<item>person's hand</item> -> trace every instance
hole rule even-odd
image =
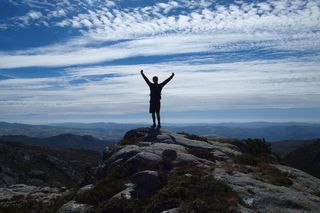
[[[140,73],[143,74],[143,70],[141,70]]]

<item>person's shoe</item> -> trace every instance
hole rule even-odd
[[[160,123],[159,125],[158,123],[157,129],[160,129],[161,127]]]
[[[153,128],[157,127],[156,126],[156,124],[154,124],[150,127]]]

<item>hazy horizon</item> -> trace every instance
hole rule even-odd
[[[242,123],[275,123],[284,124],[288,123],[307,124],[318,124],[320,123],[318,115],[320,115],[320,109],[313,109],[317,112],[311,111],[308,113],[302,114],[304,116],[298,119],[300,114],[296,111],[298,109],[291,109],[291,118],[297,118],[295,119],[283,119],[283,116],[286,116],[288,112],[287,109],[281,109],[286,111],[287,111],[285,115],[283,115],[283,111],[275,111],[272,113],[265,113],[264,115],[269,117],[269,119],[258,119],[260,118],[252,119],[247,119],[253,116],[251,115],[257,114],[261,116],[262,114],[259,109],[255,114],[250,110],[243,113],[242,111],[242,115],[238,115],[239,119],[229,118],[225,118],[225,112],[220,117],[216,114],[220,114],[219,111],[211,115],[206,112],[199,113],[199,110],[193,114],[193,119],[190,115],[193,113],[188,113],[190,118],[186,119],[183,119],[184,113],[173,113],[171,115],[167,112],[163,113],[164,125],[211,125],[229,123],[241,124]],[[74,118],[74,119],[66,117],[55,119],[46,120],[40,119],[29,120],[29,118],[25,120],[6,120],[0,119],[0,122],[17,123],[37,125],[48,125],[52,124],[73,123],[85,124],[100,123],[132,124],[151,125],[149,114],[145,113],[139,113],[141,114],[125,115],[119,115],[115,116],[116,118],[99,118],[94,119],[91,115],[89,119],[78,118]],[[173,114],[176,116],[180,114],[180,117],[173,118]],[[282,118],[275,118],[280,115],[282,115]],[[237,113],[237,111],[233,111],[233,113]],[[233,117],[233,114],[228,117]],[[308,116],[304,115],[308,114]]]

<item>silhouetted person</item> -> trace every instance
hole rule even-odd
[[[149,113],[152,113],[153,125],[152,127],[154,128],[156,127],[156,123],[155,114],[157,115],[158,125],[157,129],[158,128],[161,128],[160,113],[160,109],[161,91],[164,86],[173,78],[174,74],[174,73],[167,79],[158,85],[158,77],[156,76],[153,77],[153,83],[150,82],[148,78],[144,75],[143,70],[141,70],[141,74],[148,85],[150,89],[150,100]]]

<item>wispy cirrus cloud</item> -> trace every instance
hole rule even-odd
[[[296,1],[292,2],[284,1],[269,1],[262,3],[253,3],[233,4],[226,6],[206,2],[192,3],[183,3],[179,1],[170,1],[166,3],[159,3],[152,6],[133,8],[119,9],[114,2],[102,9],[90,10],[86,13],[79,13],[56,24],[62,27],[86,28],[82,30],[83,36],[62,43],[25,51],[9,52],[0,52],[3,60],[0,64],[0,68],[7,68],[37,66],[64,66],[102,62],[137,56],[168,55],[187,53],[194,53],[228,51],[237,51],[241,49],[248,49],[263,48],[271,50],[296,51],[302,51],[307,50],[317,52],[320,48],[319,30],[320,22],[320,4],[316,1]],[[40,19],[42,14],[34,11],[28,13],[28,20]],[[119,43],[109,45],[106,41],[115,41]],[[56,13],[66,14],[59,9]],[[193,10],[186,6],[194,6]],[[172,11],[177,7],[179,11]]]

